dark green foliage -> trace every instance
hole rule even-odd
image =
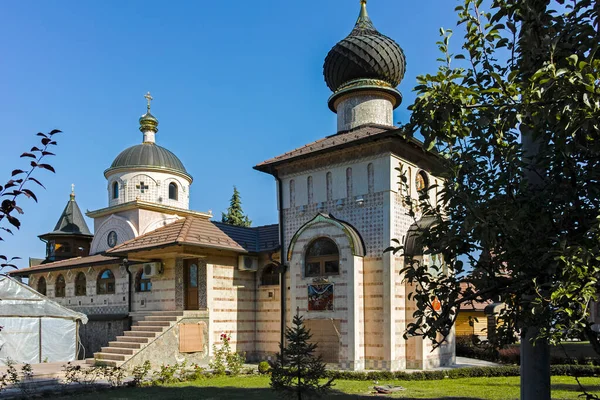
[[[222,222],[228,224],[238,226],[246,227],[250,227],[252,222],[247,215],[244,215],[241,204],[241,200],[240,195],[236,187],[234,185],[234,191],[230,201],[230,206],[227,210],[227,213],[222,213]]]
[[[407,334],[424,336],[437,343],[451,333],[460,306],[473,301],[501,302],[507,305],[498,315],[497,331],[489,338],[497,345],[513,344],[516,332],[537,332],[534,339],[555,344],[572,337],[586,337],[600,354],[600,336],[592,330],[591,304],[598,299],[600,284],[600,111],[600,10],[599,3],[589,0],[569,2],[561,0],[495,0],[490,2],[465,0],[456,8],[459,25],[465,36],[455,48],[464,54],[452,53],[450,30],[441,30],[439,69],[435,74],[419,76],[410,122],[403,127],[407,135],[419,134],[424,137],[426,148],[440,155],[434,173],[443,179],[440,187],[422,191],[416,200],[404,191],[404,201],[415,220],[422,215],[434,217],[439,223],[423,230],[422,244],[426,254],[442,254],[451,274],[440,274],[431,264],[408,259],[401,274],[416,288],[411,297],[416,303],[415,319],[407,326]],[[401,172],[401,188],[406,187],[405,167]],[[435,298],[442,304],[437,310],[431,303]],[[466,290],[461,289],[460,280],[469,284]],[[392,250],[403,251],[401,245]]]
[[[517,366],[503,366],[499,367],[491,367],[461,368],[446,370],[414,371],[416,372],[397,371],[393,372],[387,371],[354,372],[355,371],[326,371],[327,377],[342,380],[373,381],[388,381],[392,380],[409,381],[439,380],[448,379],[470,378],[483,377],[500,377],[519,376],[521,369]],[[600,376],[600,366],[580,365],[555,365],[551,367],[551,372],[553,376],[568,376],[587,377]]]
[[[270,372],[271,368],[270,364],[266,361],[261,361],[258,365],[258,372],[261,374],[266,374]]]
[[[32,182],[44,188],[41,182],[32,176],[36,170],[47,170],[54,173],[54,168],[49,164],[42,162],[46,157],[55,155],[48,150],[57,143],[52,136],[62,131],[55,129],[46,134],[40,132],[36,134],[40,138],[41,147],[33,146],[29,152],[22,153],[20,157],[28,160],[29,166],[26,170],[16,169],[11,172],[11,178],[6,182],[4,186],[0,185],[0,230],[12,235],[13,233],[12,228],[20,229],[21,221],[14,214],[23,214],[22,208],[18,205],[19,199],[24,196],[37,202],[37,198],[33,190],[30,189]],[[15,257],[9,258],[4,255],[0,255],[0,273],[6,268],[17,269],[13,261],[21,258]],[[1,226],[6,220],[12,227]],[[3,241],[2,236],[0,236],[0,241]]]
[[[315,357],[314,353],[317,347],[314,343],[309,343],[311,336],[310,331],[304,327],[303,318],[297,313],[293,319],[293,326],[286,329],[285,337],[287,345],[285,349],[281,344],[281,352],[277,354],[277,358],[272,367],[270,387],[274,390],[294,395],[300,400],[307,397],[324,394],[331,388],[334,379],[332,376],[326,383],[320,383],[319,380],[327,377],[326,365],[322,360],[321,356]]]

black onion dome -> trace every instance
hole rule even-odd
[[[191,179],[183,164],[177,156],[165,148],[152,143],[144,143],[129,147],[121,152],[112,163],[110,168],[105,171],[105,175],[109,174],[112,170],[128,168],[139,168],[155,170],[162,170],[166,172],[173,172],[181,174]]]
[[[324,65],[324,77],[329,88],[334,92],[338,90],[347,82],[359,79],[372,79],[384,81],[394,88],[399,85],[404,76],[406,63],[403,51],[399,45],[392,39],[378,32],[375,28],[367,13],[366,6],[366,1],[362,0],[361,5],[361,12],[354,28],[350,35],[335,45],[327,55]]]

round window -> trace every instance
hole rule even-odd
[[[110,231],[107,238],[107,242],[108,246],[112,248],[113,247],[117,244],[117,233],[114,231]]]

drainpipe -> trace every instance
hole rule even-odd
[[[283,212],[283,202],[282,198],[283,193],[282,182],[276,172],[272,171],[278,185],[278,201],[279,223],[280,249],[281,271],[280,283],[281,301],[280,299],[281,307],[281,324],[280,341],[282,348],[285,344],[286,313],[286,265],[285,263],[286,257],[284,249],[284,243]]]
[[[125,258],[122,262],[126,269],[126,270],[128,277],[128,294],[127,299],[128,297],[128,319],[129,329],[131,329],[132,323],[132,318],[131,314],[132,310],[132,274],[129,267],[129,263],[127,258]]]

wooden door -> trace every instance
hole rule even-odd
[[[199,300],[198,281],[199,269],[198,265],[197,260],[193,259],[191,260],[185,260],[184,277],[185,275],[185,288],[184,292],[185,300],[185,310],[199,310]]]

